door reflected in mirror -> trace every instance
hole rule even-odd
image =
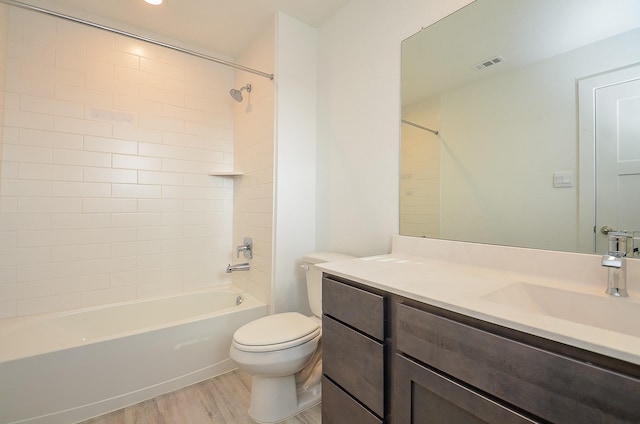
[[[586,107],[583,97],[594,98],[595,86],[580,83],[640,63],[640,2],[633,0],[540,0],[530,2],[506,0],[478,0],[402,42],[402,140],[400,186],[400,234],[406,235],[575,252],[602,253],[595,245],[600,233],[596,230],[596,205],[601,193],[625,189],[627,194],[615,200],[623,210],[640,211],[640,190],[633,190],[640,176],[611,177],[612,183],[599,180],[596,191],[595,146],[608,143],[613,152],[625,147],[624,166],[640,165],[640,155],[633,157],[640,149],[640,120],[631,118],[627,126],[612,129],[613,133],[624,132],[624,138],[595,134],[593,118],[594,102]],[[626,216],[608,221],[606,225],[630,231],[640,230],[640,214],[631,212]],[[640,113],[638,102],[624,98],[626,114]]]

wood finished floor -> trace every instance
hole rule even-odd
[[[204,424],[208,423],[221,424],[253,424],[247,413],[250,396],[250,376],[243,372],[237,370],[161,396],[85,421],[79,424]],[[283,421],[284,424],[321,424],[321,413],[320,404],[292,418]]]

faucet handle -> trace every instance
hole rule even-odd
[[[611,231],[607,233],[608,243],[608,255],[611,256],[620,257],[633,256],[633,234],[625,231]]]
[[[253,243],[251,238],[247,237],[245,237],[243,243],[244,241],[244,244],[236,248],[237,257],[238,259],[241,251],[242,251],[246,259],[252,259],[252,249]]]

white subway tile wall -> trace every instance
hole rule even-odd
[[[439,238],[440,234],[440,166],[441,144],[436,136],[426,131],[407,125],[402,125],[402,132],[400,195],[400,234],[410,236]],[[403,118],[415,123],[436,129],[440,128],[439,115],[430,103],[413,105],[407,110],[403,110]]]
[[[230,282],[224,270],[231,257],[233,214],[233,180],[228,177],[212,177],[209,172],[233,169],[234,103],[227,93],[234,84],[234,70],[189,55],[45,15],[0,5],[0,27],[9,29],[0,33],[0,81],[6,81],[0,95],[2,134],[0,170],[0,318],[26,315],[166,294]]]
[[[4,88],[5,83],[6,65],[6,51],[8,43],[8,31],[0,31],[0,147],[4,138],[8,138],[10,132],[3,130],[4,125],[5,103],[9,101]],[[10,281],[15,278],[17,270],[11,266],[18,263],[16,250],[12,250],[3,255],[0,253],[0,281]],[[14,163],[9,166],[3,166],[2,159],[2,149],[0,148],[0,181],[5,178],[11,178],[16,179],[18,175],[18,166]],[[0,246],[7,246],[12,248],[16,246],[16,231],[9,232],[5,233],[0,231]],[[0,28],[8,28],[8,13],[9,7],[0,3]],[[10,202],[3,202],[0,194],[0,217],[4,211],[13,211],[17,210],[17,202],[15,198]],[[11,219],[14,225],[24,225],[24,221],[19,221],[14,215]],[[0,316],[2,316],[3,304],[0,299]],[[33,252],[35,256],[39,252]]]
[[[235,168],[245,173],[234,186],[234,242],[241,243],[244,236],[253,238],[254,254],[249,272],[233,273],[233,283],[265,302],[270,304],[274,288],[273,275],[273,213],[274,191],[274,143],[275,121],[274,82],[267,79],[260,78],[239,72],[236,78],[235,88],[239,88],[248,83],[252,83],[252,90],[250,94],[243,92],[244,102],[235,104]],[[259,35],[238,61],[266,71],[274,69],[275,45],[275,23]]]

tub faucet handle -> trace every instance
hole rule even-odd
[[[238,259],[241,251],[243,253],[245,258],[248,259],[252,259],[252,249],[253,243],[251,238],[247,237],[245,237],[243,241],[243,245],[237,246],[236,250],[237,256]]]

